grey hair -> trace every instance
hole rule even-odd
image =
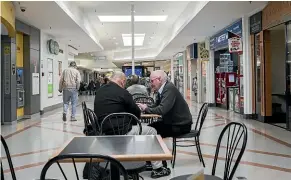
[[[115,73],[114,71],[110,78],[110,80],[114,80],[126,78],[125,74],[123,72],[117,71]]]
[[[153,71],[152,74],[153,75],[161,78],[161,80],[163,83],[167,81],[168,79],[168,77],[166,73],[162,70],[155,70],[157,71]]]

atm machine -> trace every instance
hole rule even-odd
[[[23,68],[19,67],[16,70],[16,93],[17,109],[17,119],[21,119],[23,117],[24,113],[24,104],[25,100],[24,95],[25,95],[24,86],[24,78],[23,73],[24,75]]]

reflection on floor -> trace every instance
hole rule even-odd
[[[287,128],[286,123],[274,123],[271,125],[273,125],[286,129]]]
[[[225,124],[231,121],[237,121],[245,123],[248,128],[248,142],[246,151],[235,175],[235,180],[239,177],[244,177],[249,180],[274,180],[279,178],[281,180],[290,180],[291,174],[291,132],[285,130],[268,124],[264,124],[257,121],[242,119],[240,115],[228,112],[224,110],[216,108],[210,108],[202,132],[200,141],[203,155],[206,164],[205,173],[211,173],[215,148],[218,137]],[[81,106],[78,106],[77,122],[68,122],[64,124],[61,119],[62,112],[61,108],[51,112],[46,113],[43,117],[24,121],[12,126],[2,126],[2,134],[7,141],[16,171],[17,178],[21,180],[38,179],[42,168],[47,161],[52,155],[54,151],[58,150],[66,141],[75,136],[82,136],[83,128],[83,119],[81,110]],[[160,178],[161,180],[165,180],[178,175],[189,174],[195,172],[201,167],[195,147],[183,148],[178,147],[178,151],[176,165],[170,177]],[[52,178],[56,178],[63,179],[56,165],[47,174]],[[190,105],[193,116],[193,122],[197,116],[200,105],[191,103]],[[220,159],[217,168],[217,175],[221,177],[223,173],[224,166],[220,166],[224,162]],[[10,178],[7,162],[4,158],[3,163],[6,180]],[[83,97],[79,100],[86,100],[89,107],[93,108],[93,96],[89,97]],[[150,179],[150,172],[145,172],[141,175],[146,179]],[[169,148],[171,148],[171,139],[164,139]],[[81,174],[84,164],[78,164],[78,170]],[[72,167],[68,167],[65,171],[73,172]],[[4,155],[2,148],[2,158]],[[67,178],[71,180],[76,178]],[[69,174],[74,176],[74,173]]]

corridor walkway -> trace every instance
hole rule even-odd
[[[244,122],[248,128],[248,142],[246,151],[239,166],[235,176],[235,180],[244,177],[248,180],[273,180],[277,179],[284,180],[291,180],[291,133],[283,129],[277,127],[251,120],[242,119],[238,114],[232,113],[228,113],[227,111],[215,108],[210,108],[201,135],[201,146],[204,159],[206,164],[205,173],[211,173],[212,166],[215,149],[218,137],[225,124],[231,121],[235,121]],[[8,144],[16,172],[16,175],[19,180],[25,180],[38,179],[42,168],[54,151],[58,150],[67,140],[74,136],[83,136],[83,129],[84,127],[81,106],[78,106],[77,122],[68,122],[64,124],[61,119],[62,113],[62,109],[60,108],[51,112],[47,112],[44,116],[21,122],[13,126],[2,126],[1,131]],[[193,172],[201,166],[197,155],[196,148],[178,148],[176,165],[170,177],[161,178],[161,180],[165,180],[178,175],[187,174]],[[63,179],[59,170],[55,166],[48,172],[52,178],[58,178]],[[190,104],[193,117],[193,121],[195,121],[199,110],[200,105],[196,104]],[[89,108],[93,108],[93,103],[94,99],[92,95],[91,97],[83,97],[79,100],[85,100]],[[8,167],[7,162],[4,158],[3,163],[6,180],[11,179]],[[221,176],[224,165],[220,167],[221,159],[217,168],[217,174]],[[150,179],[150,172],[145,172],[141,175],[146,179]],[[169,148],[171,148],[171,138],[163,140],[167,143]],[[84,165],[80,164],[77,168],[81,174]],[[2,148],[2,157],[5,156]],[[73,171],[74,169],[65,169]]]

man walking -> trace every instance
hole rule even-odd
[[[76,116],[76,108],[78,100],[78,90],[80,86],[81,78],[81,76],[78,70],[77,71],[77,66],[75,62],[73,61],[71,62],[70,63],[69,68],[65,69],[62,74],[59,84],[59,92],[63,92],[63,121],[65,122],[67,118],[66,117],[69,104],[70,100],[71,101],[72,109],[71,117],[71,121],[76,121],[75,114]]]

